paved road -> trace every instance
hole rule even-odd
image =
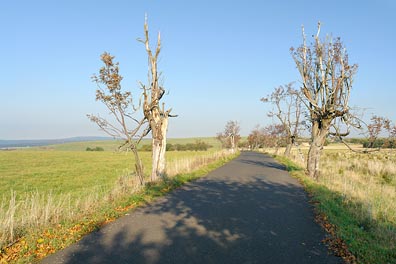
[[[107,225],[99,231],[88,235],[79,242],[45,259],[41,263],[181,263],[195,263],[199,264],[220,263],[342,263],[341,259],[328,254],[327,248],[321,242],[325,234],[313,219],[313,212],[306,195],[298,182],[289,176],[283,167],[266,155],[250,152],[243,152],[238,158],[211,173],[206,177],[184,186],[151,205],[136,210],[116,221]]]

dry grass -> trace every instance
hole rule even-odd
[[[321,158],[321,174],[319,182],[331,190],[340,194],[344,197],[346,202],[354,202],[362,205],[357,208],[355,212],[360,218],[365,218],[376,221],[393,223],[396,226],[396,151],[385,150],[368,154],[363,154],[351,152],[344,148],[338,148],[334,145],[325,149]],[[293,160],[304,168],[306,162],[302,160],[294,149],[293,156]]]
[[[206,155],[197,156],[193,158],[182,158],[174,159],[169,161],[168,164],[166,171],[167,171],[167,175],[171,177],[182,173],[187,173],[200,168],[206,165],[215,161],[223,158],[231,154],[229,151],[215,151],[217,152],[213,152]]]
[[[92,188],[80,189],[81,193],[81,198],[76,198],[68,193],[63,193],[55,195],[50,192],[43,192],[35,191],[17,195],[15,191],[10,191],[10,194],[4,195],[0,207],[0,248],[11,243],[28,232],[60,223],[64,221],[76,221],[84,216],[88,216],[113,201],[125,196],[134,194],[143,189],[136,177],[126,169],[115,182],[112,188],[105,188],[100,185]],[[182,153],[177,153],[169,158],[167,171],[168,177],[172,177],[179,174],[191,172],[230,155],[230,153],[222,151],[215,152],[197,153],[194,155],[182,155]]]
[[[355,216],[361,223],[363,229],[371,229],[371,233],[380,240],[384,241],[388,241],[390,247],[396,247],[396,161],[394,153],[387,151],[369,154],[357,154],[348,152],[328,151],[322,156],[322,176],[318,181],[329,189],[340,194],[344,197],[344,202],[353,208],[353,212]]]
[[[383,261],[396,260],[396,150],[384,150],[367,154],[351,152],[341,145],[330,145],[324,149],[321,159],[321,172],[318,182],[317,193],[321,192],[320,186],[323,186],[325,191],[333,194],[327,197],[331,199],[338,199],[340,202],[322,200],[322,208],[325,213],[329,214],[339,227],[339,234],[347,243],[351,250],[358,258],[358,263],[382,263]],[[292,154],[292,160],[305,169],[305,159],[304,161],[295,149]],[[306,158],[308,148],[303,148],[302,152]]]

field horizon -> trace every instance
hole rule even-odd
[[[121,139],[115,139],[110,137],[92,136],[76,136],[78,137],[73,137],[54,139],[15,139],[8,139],[6,140],[0,139],[0,150],[24,148],[30,149],[28,148],[44,147],[48,146],[69,144],[78,143],[90,143],[101,142],[98,144],[102,144],[102,142],[118,142],[123,140]],[[207,140],[212,141],[216,138],[214,137],[175,137],[167,139],[169,143],[174,144],[185,144],[184,141],[187,143],[192,143],[196,140]],[[142,145],[151,138],[147,137],[142,140]]]

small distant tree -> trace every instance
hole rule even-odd
[[[165,159],[168,122],[168,118],[172,116],[170,113],[172,109],[165,109],[165,103],[159,104],[165,93],[164,87],[159,83],[160,75],[157,65],[158,57],[161,50],[161,42],[160,33],[158,33],[156,49],[154,53],[151,51],[149,40],[149,33],[147,21],[147,16],[146,18],[144,26],[145,39],[137,39],[144,44],[148,57],[149,70],[148,79],[148,84],[146,85],[140,82],[143,93],[143,110],[144,118],[149,122],[149,129],[152,135],[152,167],[151,180],[154,181],[165,176],[166,161]]]
[[[375,115],[371,117],[370,122],[367,126],[367,139],[363,143],[363,147],[372,149],[376,149],[371,151],[366,150],[363,152],[368,153],[374,151],[380,151],[381,148],[394,148],[396,143],[396,125],[392,124],[391,120],[387,118]]]
[[[377,116],[373,116],[372,118],[371,116],[371,122],[367,125],[368,139],[368,143],[367,147],[370,148],[380,147],[376,143],[377,140],[380,135],[384,130],[388,130],[388,132],[391,125],[391,124],[390,120],[384,117]]]
[[[311,140],[307,162],[307,169],[309,176],[316,179],[319,177],[321,152],[331,127],[335,125],[337,118],[344,123],[350,123],[352,117],[350,111],[349,104],[350,94],[355,74],[358,66],[355,64],[350,64],[348,55],[343,44],[339,38],[334,39],[328,36],[323,43],[319,38],[320,28],[320,22],[319,22],[316,36],[314,38],[315,42],[307,46],[304,28],[302,29],[303,41],[302,45],[296,49],[291,48],[291,53],[301,77],[302,87],[301,86],[302,101],[307,108],[311,125]],[[341,133],[337,128],[336,132],[337,136],[345,136],[349,134],[349,131]]]
[[[259,125],[257,125],[250,133],[248,136],[247,140],[248,144],[251,149],[256,149],[262,147],[263,147],[263,132]]]
[[[105,51],[101,56],[101,59],[104,65],[99,71],[99,75],[94,75],[92,78],[99,88],[96,91],[96,101],[102,102],[110,112],[113,120],[109,120],[98,115],[89,114],[87,115],[90,120],[98,125],[102,130],[113,138],[122,139],[124,140],[123,144],[119,146],[119,150],[130,150],[134,155],[136,173],[142,185],[144,184],[143,165],[138,153],[137,147],[141,139],[145,134],[138,135],[139,131],[145,123],[145,119],[139,120],[133,117],[136,111],[133,106],[132,97],[132,93],[128,91],[122,91],[121,82],[123,78],[119,73],[119,63],[112,60],[115,58]]]
[[[238,122],[236,121],[228,121],[225,127],[224,131],[217,134],[217,139],[221,142],[223,147],[231,149],[232,152],[235,152],[235,150],[241,137],[239,133],[240,133],[240,127]]]
[[[285,142],[286,140],[286,146],[284,154],[285,156],[289,157],[291,152],[292,146],[296,144],[296,140],[298,137],[299,132],[301,123],[300,124],[301,112],[301,98],[298,94],[299,92],[293,88],[293,83],[289,83],[284,86],[281,85],[274,90],[271,95],[261,98],[261,102],[269,102],[274,105],[274,110],[269,112],[268,115],[270,117],[276,117],[280,122],[283,127],[284,131],[282,132],[286,133]]]

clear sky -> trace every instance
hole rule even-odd
[[[0,2],[0,48],[3,60],[0,64],[0,139],[39,139],[105,135],[85,117],[87,113],[106,115],[106,111],[100,103],[95,101],[95,85],[90,78],[102,66],[99,57],[104,50],[113,54],[120,63],[124,89],[132,90],[135,98],[139,97],[138,80],[146,81],[147,61],[144,46],[135,39],[143,36],[144,16],[147,12],[152,40],[161,32],[163,47],[159,66],[164,76],[164,85],[170,93],[163,99],[179,117],[170,120],[169,137],[213,136],[222,129],[228,120],[240,121],[243,135],[247,135],[257,124],[266,125],[272,122],[265,114],[271,107],[260,102],[260,98],[269,94],[275,86],[298,80],[298,74],[289,52],[291,46],[298,47],[301,43],[301,25],[304,24],[308,36],[315,34],[318,20],[322,22],[321,35],[329,34],[340,36],[348,50],[351,62],[359,64],[351,98],[351,105],[367,108],[366,115],[375,114],[385,116],[396,122],[396,89],[395,85],[396,55],[396,2],[391,0],[365,1],[347,1],[343,0],[327,1],[282,1],[278,0],[236,1],[137,0],[121,1],[81,0],[45,1],[16,0]]]

